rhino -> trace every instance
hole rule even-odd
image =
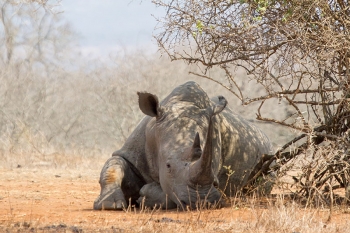
[[[210,99],[206,93],[197,83],[191,81],[177,87],[160,103],[156,95],[145,92],[138,92],[139,109],[146,115],[127,139],[122,148],[114,152],[102,168],[99,181],[101,189],[100,194],[94,202],[93,208],[97,210],[120,210],[130,205],[141,205],[145,207],[178,208],[184,210],[189,208],[194,209],[204,205],[219,206],[224,193],[229,196],[235,195],[246,183],[254,167],[260,160],[263,154],[271,154],[272,147],[266,135],[255,126],[229,109],[225,97],[219,96]]]

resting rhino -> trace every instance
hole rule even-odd
[[[138,93],[140,110],[147,115],[141,121],[120,150],[114,152],[111,158],[107,160],[100,174],[100,181],[101,191],[94,203],[94,209],[121,209],[131,203],[142,203],[147,207],[161,206],[165,208],[197,208],[199,203],[219,203],[222,195],[218,189],[225,190],[226,195],[232,195],[246,183],[251,171],[258,162],[263,154],[271,153],[271,145],[267,137],[253,125],[226,107],[226,99],[220,96],[210,99],[196,82],[188,82],[177,87],[160,103],[155,95],[148,93]],[[228,165],[234,173],[228,179],[227,174]]]

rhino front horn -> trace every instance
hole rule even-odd
[[[211,163],[212,165],[213,145],[213,125],[211,117],[210,117],[208,130],[207,137],[203,152],[202,153],[198,160],[197,160],[191,165],[190,172],[190,178],[192,183],[195,184],[203,185],[212,184],[214,181],[214,175],[213,173]],[[196,135],[195,142],[193,146],[200,145],[199,137],[198,132]]]
[[[190,157],[192,162],[197,160],[201,157],[202,153],[202,151],[200,145],[200,137],[198,132],[197,131],[195,138],[192,148],[191,153],[191,157]]]

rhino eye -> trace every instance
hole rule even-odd
[[[166,164],[167,168],[171,168],[171,165],[168,163]]]

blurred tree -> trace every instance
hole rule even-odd
[[[67,23],[63,22],[59,14],[58,1],[31,0],[31,1],[6,0],[0,2],[0,18],[1,22],[0,27],[0,48],[2,52],[0,54],[0,63],[5,64],[13,64],[29,65],[28,68],[36,68],[43,66],[48,73],[49,67],[57,63],[64,61],[65,53],[73,40],[74,34]]]
[[[286,144],[271,157],[266,156],[265,169],[274,159],[279,162],[276,169],[290,161],[299,154],[325,141],[333,145],[333,149],[346,156],[337,157],[337,165],[329,164],[319,170],[313,181],[314,187],[321,188],[331,179],[336,179],[342,188],[348,183],[349,163],[350,106],[349,102],[350,94],[350,3],[346,0],[188,0],[174,0],[170,1],[152,0],[156,5],[165,8],[166,14],[164,18],[160,19],[156,37],[160,48],[168,54],[172,60],[183,60],[189,63],[196,63],[204,67],[203,72],[195,74],[219,83],[233,93],[245,105],[258,102],[257,119],[278,124],[300,131],[301,135]],[[264,94],[247,92],[243,92],[238,78],[231,73],[236,67],[243,67],[251,79],[264,90]],[[264,109],[267,115],[271,109],[267,105],[274,102],[273,108],[278,108],[284,103],[292,107],[293,111],[286,117],[273,118],[263,115]],[[220,67],[226,74],[225,80],[218,77],[210,77],[207,71],[214,67]],[[291,152],[282,152],[301,140],[304,140],[303,144]],[[312,185],[307,187],[299,180],[303,190],[309,190]],[[252,177],[257,177],[263,169]],[[317,154],[316,148],[312,153]]]
[[[78,116],[83,114],[80,107],[71,108],[71,106],[81,105],[72,102],[72,96],[76,96],[77,87],[75,75],[70,75],[68,68],[73,67],[79,69],[79,58],[73,48],[75,34],[66,22],[62,19],[58,1],[32,0],[0,0],[0,7],[0,130],[0,158],[7,158],[24,151],[30,156],[34,153],[44,154],[44,149],[51,148],[50,144],[53,140],[69,133],[82,125],[77,123]],[[55,144],[68,145],[57,139]]]

